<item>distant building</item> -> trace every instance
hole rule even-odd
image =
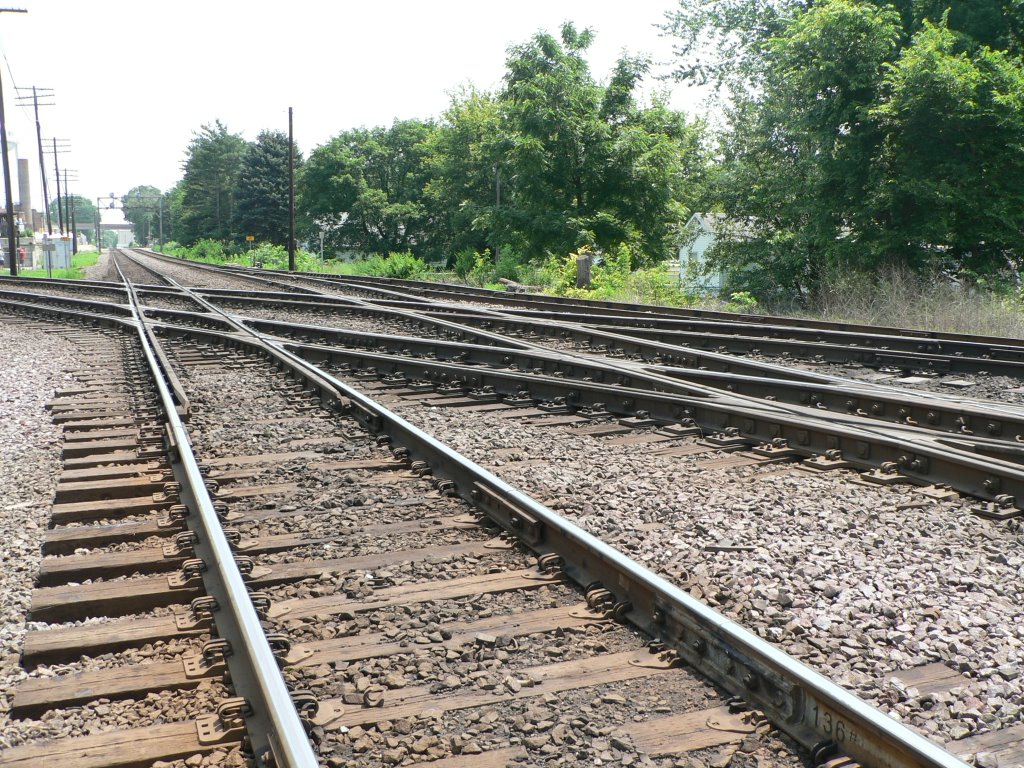
[[[723,213],[697,213],[692,215],[683,229],[684,240],[678,252],[680,279],[686,281],[700,289],[712,292],[720,290],[725,282],[725,273],[721,270],[706,272],[708,252],[718,241],[725,239],[745,239],[751,236],[750,227],[740,222],[730,219]]]

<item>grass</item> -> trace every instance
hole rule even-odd
[[[957,283],[941,276],[919,275],[908,270],[895,268],[886,270],[872,277],[857,275],[839,277],[830,282],[813,305],[795,312],[798,316],[831,321],[858,323],[954,333],[972,334],[1024,339],[1024,307],[1019,293],[993,290],[964,283]]]
[[[19,270],[18,275],[25,277],[46,277],[51,276],[55,279],[83,279],[85,275],[84,269],[97,263],[99,255],[96,251],[83,251],[72,256],[72,268],[66,268],[53,269],[49,276],[46,269],[26,270]]]
[[[1024,292],[1006,289],[1000,291],[952,281],[944,276],[920,275],[905,269],[893,268],[874,275],[846,274],[835,276],[811,301],[801,304],[790,302],[760,303],[747,292],[734,293],[727,299],[702,294],[679,284],[663,265],[635,271],[611,259],[593,269],[593,290],[575,290],[575,260],[555,260],[541,266],[520,265],[515,278],[522,283],[539,285],[546,294],[638,304],[661,305],[749,314],[774,314],[830,321],[1024,339]],[[344,275],[372,275],[452,282],[452,273],[432,271],[422,261],[407,254],[391,254],[386,258],[379,256],[348,262],[328,259],[323,265],[315,255],[300,250],[297,255],[297,269]],[[178,247],[170,252],[200,261],[250,263],[251,254],[228,257],[217,243],[203,241],[191,250]],[[496,288],[497,269],[488,261],[456,281]],[[287,255],[282,247],[261,244],[255,254],[267,268],[287,269]],[[79,257],[95,257],[94,252],[77,255],[75,269]]]

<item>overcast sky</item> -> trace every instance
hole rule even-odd
[[[541,28],[555,34],[566,19],[597,32],[589,58],[594,75],[604,79],[623,50],[651,55],[663,73],[671,60],[671,42],[654,28],[676,4],[675,0],[514,0],[502,3],[461,0],[370,0],[365,2],[230,0],[156,2],[152,0],[27,0],[2,6],[27,8],[28,14],[0,13],[0,45],[5,61],[1,62],[9,132],[21,158],[31,158],[33,207],[42,209],[34,122],[31,109],[14,105],[14,86],[53,88],[55,105],[41,108],[42,135],[69,141],[70,153],[60,155],[60,164],[78,172],[71,191],[90,198],[113,193],[118,196],[143,183],[169,190],[180,178],[185,149],[196,129],[217,119],[250,141],[263,129],[287,130],[287,108],[293,106],[296,141],[304,155],[347,128],[390,124],[394,119],[437,117],[448,106],[450,91],[467,82],[486,89],[500,85],[508,45],[524,42]],[[670,103],[689,112],[700,110],[699,95],[677,85],[651,81],[651,88],[672,90]],[[46,157],[52,196],[52,156]]]

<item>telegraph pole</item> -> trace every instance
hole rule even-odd
[[[68,172],[66,168],[63,170],[64,178],[64,220],[68,225],[69,229],[71,226],[69,198]]]
[[[56,180],[57,198],[57,207],[59,222],[59,228],[62,235],[64,234],[64,221],[61,196],[60,173],[58,163],[57,141],[55,137],[53,140],[53,149],[54,167]]]
[[[0,78],[0,150],[3,154],[2,163],[6,201],[8,250],[8,257],[10,261],[10,275],[17,276],[17,240],[15,227],[8,146],[7,125],[4,109],[4,105],[2,85],[2,78]],[[0,12],[26,13],[26,9],[1,8]]]
[[[71,232],[72,246],[72,254],[78,254],[78,244],[76,227],[75,196],[70,193],[69,177],[68,173],[72,174],[70,181],[79,182],[76,169],[63,169],[64,175],[64,189],[65,221],[67,222]]]
[[[289,271],[296,271],[296,265],[295,214],[295,193],[294,160],[293,117],[293,112],[290,106],[288,110],[289,132],[289,146],[288,150],[289,166],[289,234],[288,245]]]
[[[7,132],[6,128],[7,124],[5,115],[2,82],[2,77],[0,77],[0,152],[2,152],[2,166],[4,177],[4,189],[6,197],[7,237],[8,243],[7,248],[10,265],[10,275],[17,276],[17,243],[14,214]]]
[[[41,176],[45,218],[48,234],[52,236],[52,224],[49,206],[49,199],[47,181],[47,175],[45,169],[44,153],[39,115],[39,98],[53,98],[53,90],[48,88],[39,88],[31,85],[33,107],[35,116],[35,123]],[[19,96],[23,103],[27,103],[28,96]],[[44,106],[53,106],[52,102],[42,104]],[[29,90],[28,88],[18,90]]]

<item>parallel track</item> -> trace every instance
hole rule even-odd
[[[225,314],[193,291],[188,297],[206,309],[210,322],[225,329],[214,334],[160,322],[152,324],[160,335],[225,344],[243,364],[255,354],[290,372],[298,399],[311,398],[376,434],[387,435],[388,460],[372,459],[361,470],[390,473],[412,468],[412,478],[428,479],[442,499],[462,497],[488,525],[495,525],[539,555],[541,564],[584,586],[591,613],[576,618],[584,623],[623,618],[659,640],[654,649],[681,660],[762,711],[774,724],[821,757],[836,749],[868,765],[958,765],[962,763],[752,635],[440,443],[326,371],[300,358],[294,344],[273,339]],[[250,683],[277,665],[250,663],[245,652],[238,666],[230,664],[231,678],[244,700],[228,707],[215,729],[249,724],[249,744],[257,760],[268,766],[273,751],[277,765],[304,765],[300,738],[292,726],[274,725],[272,721],[291,707],[267,703],[258,689],[274,686]],[[180,487],[164,489],[178,494],[189,512],[212,525],[217,517],[213,501],[204,501],[211,478],[186,454],[187,439],[175,413],[192,413],[186,388],[172,373],[176,353],[159,352],[150,337],[149,365],[161,371],[162,410],[170,417],[170,451],[185,469],[175,472]],[[367,723],[432,706],[420,693],[384,694],[382,713],[376,690],[364,689],[359,705],[346,698],[316,700],[302,693],[291,693],[309,720],[328,732],[334,726]],[[667,674],[665,660],[624,665],[627,656],[603,661],[581,659],[566,681],[524,692],[518,675],[505,684],[512,699],[577,688],[589,683]],[[82,751],[82,743],[48,748],[26,746],[0,752],[0,765],[29,765]],[[100,590],[80,589],[45,604],[53,617],[72,617],[93,610]],[[75,318],[130,328],[143,335],[146,324],[106,305],[101,316],[77,307]],[[192,549],[199,556],[212,540],[228,539],[211,528],[179,541],[175,556]],[[31,303],[0,299],[8,310],[62,315],[59,302]],[[143,600],[145,576],[111,584],[127,600]],[[130,757],[110,754],[117,737],[106,735],[106,755],[80,765],[131,765]],[[440,689],[442,709],[477,705],[489,697],[448,695]],[[95,637],[112,637],[147,631],[144,623],[118,623],[115,634],[91,633]],[[363,611],[345,597],[334,610],[322,600],[312,609],[318,617],[332,610]],[[250,573],[248,587],[279,583],[258,565]],[[249,602],[236,596],[220,595],[213,589],[220,610]],[[285,611],[272,602],[265,616],[296,618],[296,604]],[[194,605],[195,618],[176,620],[186,626],[210,613],[208,603]],[[415,379],[391,380],[393,391],[419,389]],[[291,640],[272,640],[278,653],[287,656],[295,647]],[[67,562],[65,571],[80,578],[88,564]],[[526,679],[569,673],[537,667]],[[185,580],[203,573],[210,566],[186,566]],[[63,690],[93,688],[94,683],[66,681]],[[42,685],[42,702],[59,695]],[[220,554],[213,561],[233,561],[237,555]],[[301,667],[301,655],[288,657]],[[481,758],[470,758],[465,764],[480,764]],[[471,581],[462,588],[480,591]],[[573,617],[557,618],[558,627]],[[36,638],[34,649],[47,647]],[[345,568],[334,561],[328,568]],[[107,674],[108,683],[119,677]]]

